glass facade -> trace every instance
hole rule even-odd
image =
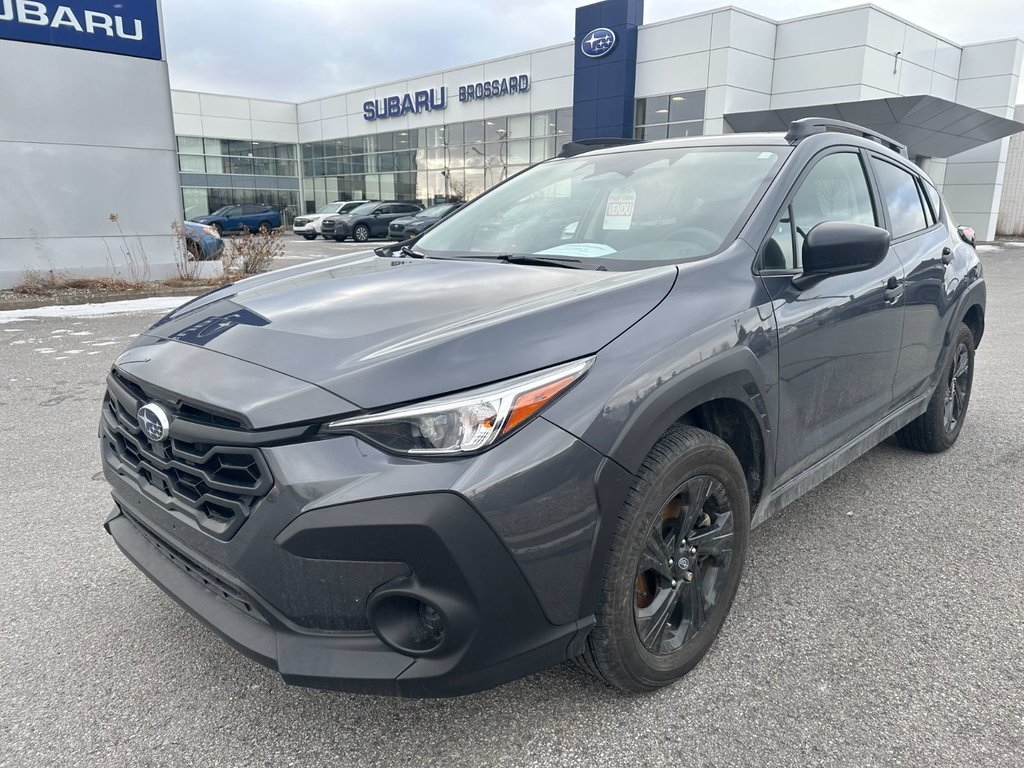
[[[295,144],[178,136],[177,141],[183,203],[186,218],[203,215],[229,204],[269,204],[281,210],[287,224],[299,211],[298,149]]]
[[[468,200],[530,165],[554,156],[572,136],[572,109],[560,109],[555,111],[489,119],[303,144],[301,161],[304,212],[311,212],[325,204],[337,200],[380,199],[415,200],[425,205],[452,200]]]
[[[553,157],[572,136],[572,109],[543,112],[331,140],[299,145],[181,136],[177,140],[184,209],[187,218],[206,214],[226,204],[271,204],[282,211],[287,225],[298,213],[310,213],[335,200],[386,199],[417,201],[424,205],[453,200],[468,200],[530,165]]]
[[[702,135],[705,104],[705,90],[636,99],[634,126],[634,138],[642,140],[653,140]]]

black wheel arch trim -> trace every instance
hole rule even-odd
[[[608,453],[608,457],[635,474],[652,448],[669,427],[700,406],[715,400],[734,400],[751,412],[760,431],[764,448],[765,486],[769,484],[770,467],[774,467],[774,446],[770,438],[772,431],[765,395],[767,388],[760,364],[747,347],[736,347],[690,369],[665,383],[657,390],[646,397],[630,418]]]
[[[601,592],[600,586],[618,513],[625,501],[633,480],[643,461],[663,434],[689,412],[714,400],[734,400],[751,412],[760,431],[763,450],[763,495],[767,496],[774,481],[775,449],[764,394],[766,387],[756,360],[747,348],[736,348],[691,369],[649,396],[629,421],[598,471],[595,480],[602,522],[595,534],[591,549],[590,563],[580,608],[580,616],[594,614]],[[751,512],[756,508],[752,499]]]

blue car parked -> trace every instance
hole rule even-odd
[[[212,226],[201,224],[191,221],[186,221],[184,225],[184,234],[187,250],[194,260],[214,260],[220,257],[224,244],[217,229]]]
[[[273,206],[245,204],[225,206],[206,216],[193,217],[190,221],[211,226],[222,232],[258,231],[265,232],[280,228],[282,224],[281,214]]]

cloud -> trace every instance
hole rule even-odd
[[[501,2],[494,0],[390,0],[386,3],[339,0],[290,0],[286,3],[261,0],[171,0],[162,4],[172,87],[285,100],[303,100],[407,78],[569,41],[573,36],[575,6],[587,4],[582,0],[521,0]],[[889,11],[961,44],[1024,34],[1024,25],[1008,28],[1007,21],[1021,18],[1019,0],[976,0],[969,13],[951,13],[932,0],[894,0],[884,5]],[[783,19],[831,9],[823,0],[738,0],[741,7],[770,18]],[[718,6],[716,0],[646,0],[646,21],[651,22],[702,11]]]

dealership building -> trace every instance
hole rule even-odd
[[[1024,125],[1014,119],[1024,42],[1015,38],[966,45],[950,41],[876,6],[864,5],[792,19],[772,20],[732,6],[644,25],[642,0],[608,0],[576,9],[575,30],[565,30],[566,43],[298,103],[169,89],[158,0],[47,2],[0,0],[0,71],[32,74],[0,79],[0,167],[5,170],[0,202],[0,287],[14,283],[26,269],[95,273],[120,269],[135,247],[144,251],[154,276],[174,272],[171,220],[201,215],[227,204],[274,203],[290,218],[337,199],[409,199],[427,203],[471,198],[531,164],[553,157],[567,140],[609,136],[648,139],[785,129],[792,119],[816,115],[857,123],[897,139],[940,186],[956,218],[975,227],[981,240],[1024,233],[1024,145],[1014,136]]]

